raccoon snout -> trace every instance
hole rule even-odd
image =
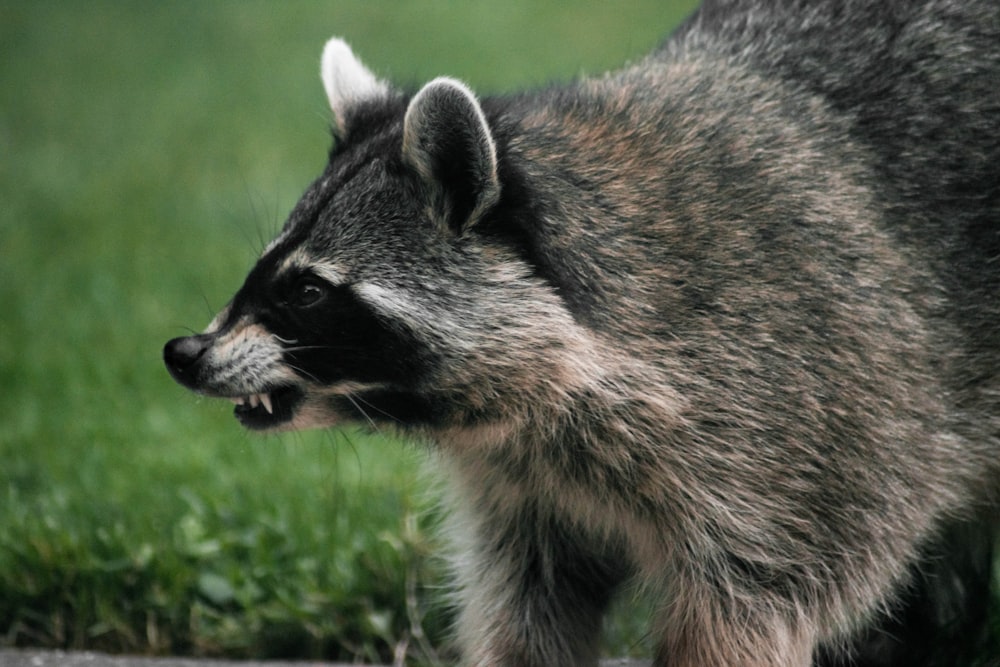
[[[172,377],[181,384],[192,389],[197,388],[198,362],[211,346],[213,339],[210,335],[201,334],[190,336],[175,338],[166,343],[163,353],[164,361]]]

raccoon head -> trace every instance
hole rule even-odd
[[[237,419],[252,429],[289,429],[332,425],[346,420],[444,426],[498,418],[499,407],[534,396],[540,387],[558,384],[566,370],[552,350],[565,350],[572,319],[556,295],[513,250],[476,231],[482,218],[498,215],[502,193],[497,144],[479,100],[464,84],[449,78],[435,79],[410,97],[382,82],[360,63],[342,40],[327,43],[322,60],[322,76],[334,118],[334,144],[325,172],[309,187],[230,303],[202,334],[170,340],[163,351],[167,368],[177,381],[194,391],[235,401]]]

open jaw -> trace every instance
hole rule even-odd
[[[264,430],[277,427],[291,420],[305,397],[302,390],[294,386],[285,386],[271,389],[267,391],[249,395],[228,397],[235,405],[234,415],[244,427],[255,430]]]

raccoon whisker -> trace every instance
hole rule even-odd
[[[241,231],[247,243],[253,250],[257,256],[263,255],[267,248],[270,235],[264,230],[264,223],[273,226],[280,224],[279,209],[276,196],[273,211],[263,194],[254,192],[244,176],[243,183],[247,201],[251,214],[252,219],[256,221],[256,240],[241,227]]]
[[[342,394],[365,419],[369,425],[375,432],[380,433],[380,429],[378,425],[363,407],[359,404],[359,400],[356,400],[352,394]]]
[[[294,352],[314,350],[328,350],[337,349],[333,346],[325,345],[301,345],[297,346],[293,346],[284,348],[283,352]]]
[[[202,288],[201,293],[201,297],[205,307],[207,311],[210,315],[214,315],[216,311],[211,305],[207,294]]]
[[[314,375],[310,373],[303,368],[295,365],[289,364],[288,367],[296,373],[305,377],[311,381],[315,383],[320,384],[320,380]]]
[[[283,347],[283,352],[291,352],[315,350],[334,350],[349,351],[349,348],[342,346],[323,344],[303,345],[297,345],[295,340],[290,340],[286,341],[281,339],[277,339],[289,347]]]
[[[358,402],[362,403],[372,410],[378,413],[389,420],[400,423],[400,420],[390,413],[374,405],[360,397],[349,394],[346,394],[347,398],[360,410],[362,409],[358,406]],[[362,411],[367,418],[368,415]]]

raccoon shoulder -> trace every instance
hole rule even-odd
[[[766,285],[763,268],[802,275],[803,257],[791,248],[823,238],[834,248],[830,261],[854,252],[850,245],[868,245],[862,219],[871,217],[863,151],[850,142],[843,121],[814,96],[766,79],[727,59],[698,54],[669,64],[652,58],[607,76],[512,99],[484,100],[484,107],[497,129],[503,197],[495,215],[482,228],[506,235],[540,275],[554,285],[579,321],[615,337],[664,336],[665,319],[684,330],[686,315],[715,299],[723,283],[757,278]]]

